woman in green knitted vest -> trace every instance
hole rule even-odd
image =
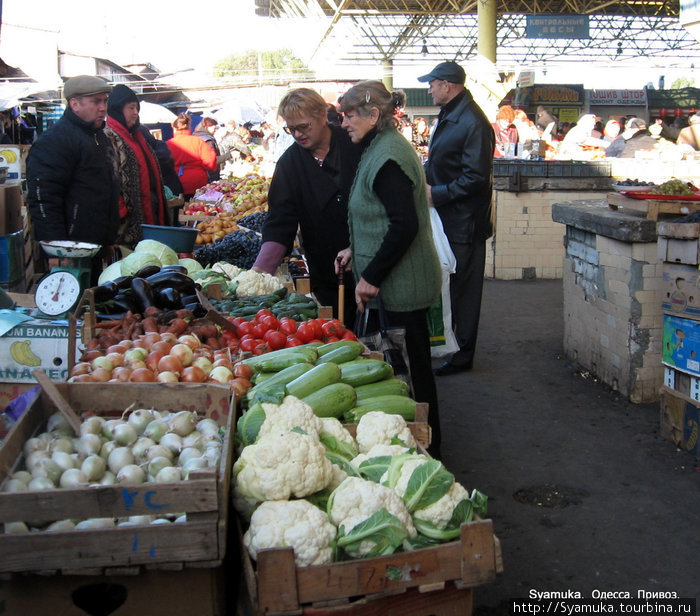
[[[347,130],[353,143],[361,144],[362,155],[347,204],[351,247],[340,252],[336,268],[352,269],[357,284],[355,294],[358,312],[372,306],[380,292],[390,325],[404,327],[415,399],[429,404],[429,420],[432,430],[432,442],[429,452],[437,458],[440,453],[440,430],[436,389],[432,371],[427,310],[440,296],[441,270],[432,239],[425,175],[417,154],[408,140],[398,132],[394,115],[394,96],[378,81],[364,81],[351,88],[341,99],[340,108],[344,115],[342,126]]]

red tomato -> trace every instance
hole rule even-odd
[[[311,321],[304,321],[298,325],[296,334],[299,340],[303,343],[308,343],[318,337],[315,333],[314,327]]]
[[[288,335],[294,334],[297,329],[297,322],[293,319],[289,317],[284,317],[279,320],[279,329],[283,332]]]
[[[321,326],[324,336],[329,337],[334,336],[338,337],[343,335],[345,333],[346,329],[340,321],[336,319],[333,319],[328,321]]]
[[[237,328],[241,323],[246,322],[247,322],[247,318],[246,320],[245,317],[236,317],[232,319],[229,319]]]
[[[256,313],[255,318],[256,322],[261,322],[264,317],[274,316],[274,314],[268,309],[261,309]]]
[[[287,335],[287,338],[286,347],[290,347],[299,346],[303,343],[295,336],[293,335]]]
[[[341,340],[336,336],[330,336],[328,337],[324,337],[324,344],[335,342]]]
[[[274,316],[266,316],[259,320],[261,323],[265,323],[269,330],[275,330],[279,329],[279,323],[278,319]]]
[[[325,322],[325,319],[314,319],[307,321],[311,327],[313,331],[313,339],[317,340],[321,340],[324,334],[323,333],[322,326]]]
[[[252,368],[246,364],[239,362],[233,365],[233,373],[234,377],[241,377],[249,380],[253,377],[254,372]]]
[[[347,330],[343,335],[341,339],[344,340],[357,340],[357,336],[351,331]]]
[[[253,355],[258,355],[268,353],[271,349],[266,341],[258,340],[256,345],[253,350]]]
[[[244,336],[240,341],[240,348],[242,351],[253,352],[254,348],[258,344],[258,340],[251,336]]]
[[[283,332],[270,330],[265,334],[265,339],[271,350],[276,350],[280,349],[285,348],[287,341],[287,337]]]
[[[256,323],[251,329],[251,333],[254,337],[262,339],[265,333],[269,329],[265,322],[261,323]]]
[[[240,338],[250,334],[253,327],[254,326],[252,322],[246,321],[245,320],[237,325],[237,331]]]

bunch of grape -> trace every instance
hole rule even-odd
[[[212,244],[202,246],[194,252],[195,259],[204,266],[211,265],[220,261],[225,261],[244,269],[249,269],[253,266],[262,242],[254,232],[234,231]]]
[[[691,195],[695,193],[692,187],[687,183],[677,179],[673,179],[663,183],[656,188],[653,192],[666,195]]]
[[[254,231],[261,232],[268,215],[266,211],[263,211],[250,214],[238,220],[238,224],[241,226]]]

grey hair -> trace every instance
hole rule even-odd
[[[393,114],[395,110],[395,96],[389,92],[381,81],[373,80],[366,80],[358,83],[347,91],[340,100],[340,111],[344,113],[350,111],[354,111],[362,117],[367,117],[373,107],[379,111],[379,118],[376,129],[380,131],[390,128],[395,128],[397,124]]]

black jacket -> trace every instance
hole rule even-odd
[[[118,182],[114,175],[112,163],[112,147],[102,128],[96,128],[80,119],[68,106],[60,120],[37,140],[31,148],[27,160],[28,207],[34,226],[35,239],[40,240],[70,240],[94,243],[104,246],[112,245],[116,239],[119,225],[119,212],[118,208],[119,188]]]
[[[268,217],[263,229],[263,241],[275,241],[291,249],[299,226],[305,254],[309,267],[312,280],[331,285],[338,283],[334,270],[334,261],[338,252],[350,246],[347,216],[347,200],[359,159],[359,147],[352,144],[346,131],[338,127],[332,126],[331,148],[324,164],[325,169],[318,165],[309,151],[294,143],[286,150],[277,163],[268,194]]]
[[[432,200],[441,218],[449,242],[464,243],[486,239],[492,235],[491,210],[493,187],[493,158],[495,139],[492,126],[467,89],[445,106],[441,112],[439,121],[433,132],[429,147],[429,155],[425,168],[427,182],[431,187]]]

